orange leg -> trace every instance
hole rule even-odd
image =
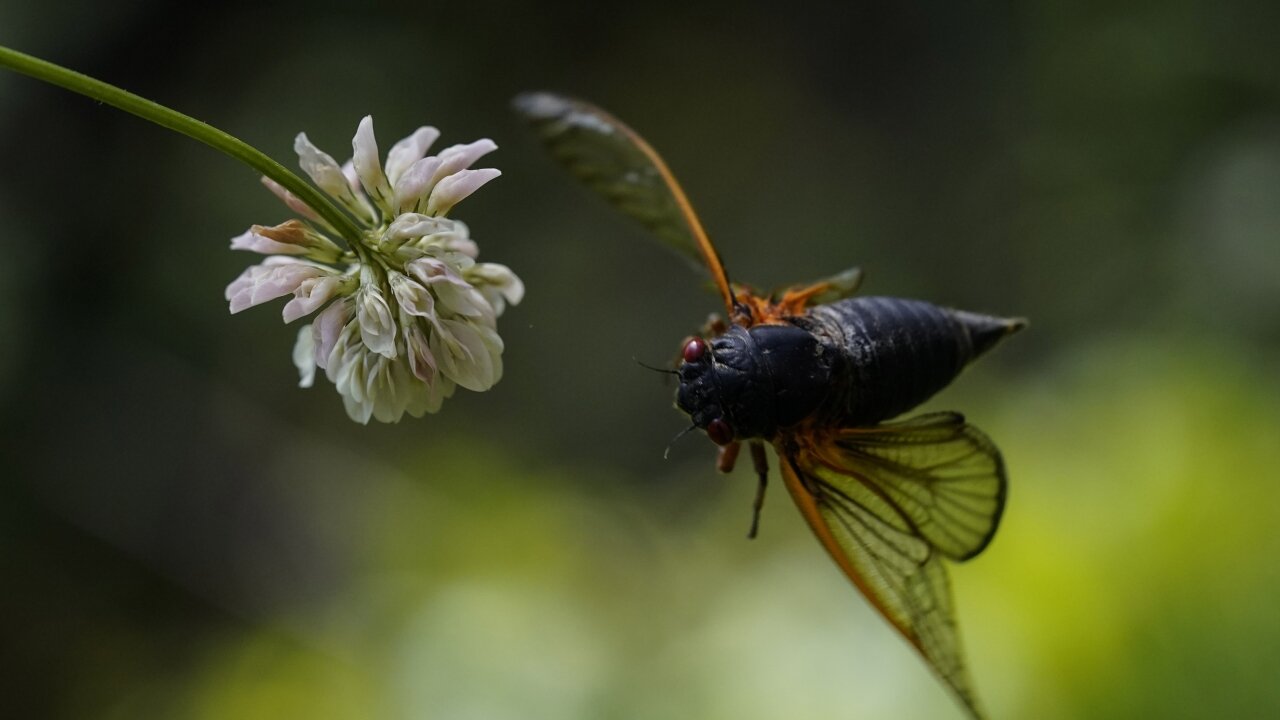
[[[702,329],[703,338],[713,338],[723,334],[728,329],[728,325],[724,319],[717,313],[711,313],[708,317]]]
[[[734,442],[720,447],[717,456],[717,470],[722,473],[728,473],[732,472],[741,449],[741,442]]]

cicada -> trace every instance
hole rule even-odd
[[[982,716],[963,660],[945,562],[970,560],[989,544],[999,524],[1007,494],[1006,470],[999,451],[989,438],[957,412],[938,412],[895,420],[949,384],[965,366],[1024,325],[1025,321],[946,308],[920,300],[891,297],[853,297],[862,274],[855,268],[821,281],[764,295],[733,283],[686,196],[665,162],[634,130],[601,109],[583,101],[547,93],[528,93],[515,98],[516,110],[528,119],[552,155],[572,174],[709,273],[724,304],[726,320],[709,322],[705,335],[685,339],[678,362],[676,404],[719,448],[718,469],[728,472],[746,443],[759,478],[750,533],[754,537],[769,473],[765,443],[773,444],[785,486],[820,543],[866,599],[919,653],[974,717]]]

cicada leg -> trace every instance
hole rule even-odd
[[[763,442],[759,440],[752,440],[750,446],[753,468],[758,477],[757,491],[752,506],[752,519],[748,534],[748,539],[754,539],[758,533],[760,518],[764,503],[768,477],[768,465],[767,456]],[[739,441],[734,441],[719,448],[717,459],[717,470],[722,473],[730,473],[734,468],[743,443]]]
[[[712,338],[717,337],[725,333],[730,325],[717,313],[710,313],[702,329],[702,336],[705,338]]]
[[[758,533],[760,517],[764,502],[768,477],[768,467],[767,456],[763,442],[759,440],[752,440],[750,446],[754,469],[759,479],[756,495],[753,504],[752,520],[747,539],[754,539]]]
[[[728,444],[720,447],[717,456],[717,470],[722,473],[731,473],[734,467],[741,448],[741,442],[732,442]]]

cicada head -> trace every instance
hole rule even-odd
[[[770,438],[781,428],[803,420],[821,403],[830,377],[829,359],[824,360],[822,346],[810,332],[791,325],[758,325],[748,329],[735,324],[723,334],[709,341],[699,338],[690,339],[683,348],[676,402],[677,407],[690,415],[694,425],[705,430],[710,438],[719,445],[751,438]]]

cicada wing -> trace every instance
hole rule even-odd
[[[826,278],[805,289],[812,292],[810,298],[811,304],[823,304],[835,302],[853,296],[860,286],[863,278],[863,273],[860,267],[853,267]]]
[[[878,493],[932,547],[951,560],[964,561],[978,554],[988,545],[997,530],[1007,496],[1007,478],[1000,452],[988,437],[958,413],[940,412],[866,428],[845,428],[834,433],[829,441],[813,448],[822,473],[833,478],[850,478]]]
[[[709,272],[731,315],[734,301],[728,277],[718,256],[686,196],[662,158],[637,133],[602,109],[583,101],[545,92],[519,94],[514,101],[515,109],[529,121],[553,157],[581,182],[604,197],[624,213],[640,222],[672,249]]]
[[[801,314],[806,307],[835,302],[853,296],[861,284],[863,273],[859,267],[853,267],[813,283],[796,285],[774,290],[770,296],[776,298],[784,313],[795,315]]]
[[[785,484],[811,528],[833,559],[869,602],[913,645],[974,716],[981,716],[964,661],[943,557],[971,557],[989,541],[1003,507],[1005,478],[998,453],[988,440],[956,414],[942,413],[872,428],[845,428],[820,441],[779,443],[780,463]],[[978,523],[972,518],[984,515],[986,520]]]

